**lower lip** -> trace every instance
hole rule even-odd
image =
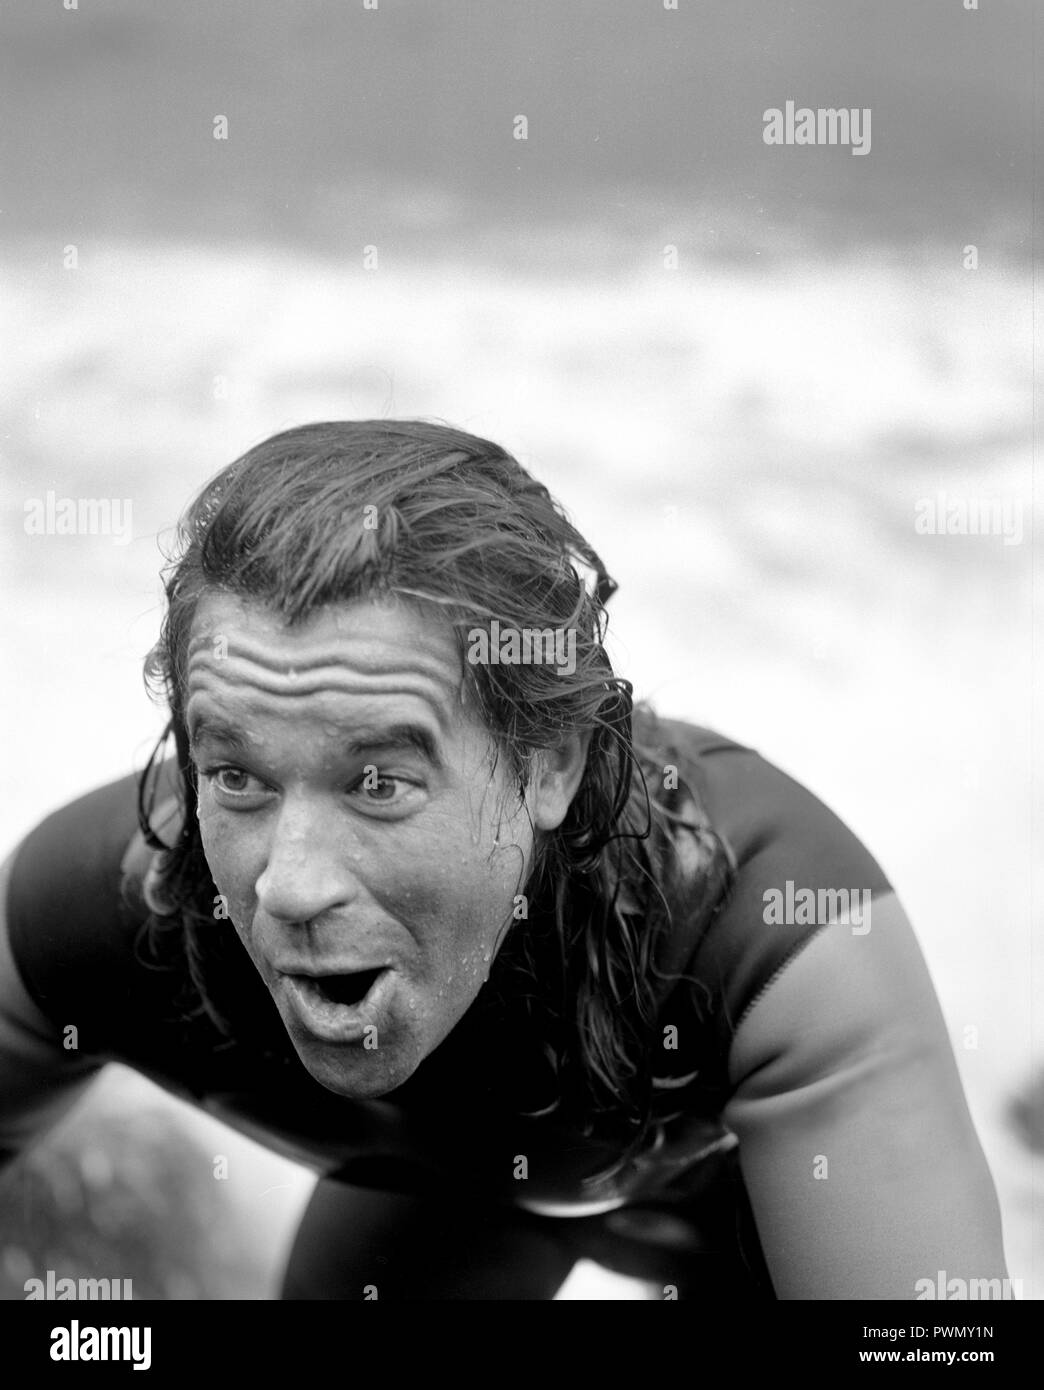
[[[393,971],[384,969],[365,996],[355,1004],[341,1004],[325,998],[306,977],[282,976],[284,989],[292,1010],[301,1026],[312,1036],[324,1042],[336,1044],[354,1043],[363,1039],[368,1028],[377,1028],[377,1021],[394,986]]]

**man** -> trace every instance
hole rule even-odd
[[[544,490],[499,446],[441,425],[383,421],[318,424],[276,435],[221,472],[190,508],[167,580],[167,615],[146,671],[169,705],[175,757],[95,792],[43,822],[6,865],[2,987],[4,1143],[16,1151],[106,1059],[119,1059],[322,1173],[286,1271],[287,1298],[551,1298],[583,1255],[650,1281],[659,1297],[915,1298],[922,1279],[1004,1277],[999,1211],[925,965],[893,889],[866,850],[816,798],[750,750],[712,732],[637,711],[604,652],[604,602],[613,588],[598,558]]]

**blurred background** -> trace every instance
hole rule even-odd
[[[966,9],[959,0],[739,0],[666,9],[662,0],[376,0],[179,0],[179,4],[8,0],[1,21],[0,255],[3,726],[0,854],[70,797],[140,766],[164,720],[142,690],[140,664],[158,629],[161,549],[180,510],[205,478],[270,432],[311,419],[382,416],[438,417],[504,443],[563,500],[618,580],[610,645],[619,670],[664,712],[710,725],[758,749],[821,795],[864,839],[904,899],[929,963],[1002,1204],[1010,1269],[1029,1298],[1044,1293],[1042,1018],[1040,579],[1034,573],[1034,107],[1033,0]],[[136,1298],[271,1298],[311,1176],[176,1103],[130,1072],[115,1068],[0,1187],[0,1293],[15,1300],[40,1272],[133,1278]],[[786,104],[871,109],[872,148],[766,146],[763,114]],[[130,500],[133,536],[26,534],[26,504],[54,497]],[[914,528],[920,502],[962,508],[998,503],[1021,522],[1015,534],[926,534]],[[562,1296],[628,1297],[637,1293],[593,1269],[578,1270]],[[229,1157],[229,1180],[213,1181],[214,1154]]]

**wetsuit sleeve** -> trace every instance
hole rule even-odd
[[[131,774],[90,792],[47,817],[27,835],[3,867],[0,889],[0,1151],[17,1152],[64,1112],[112,1054],[109,1042],[128,1013],[123,992],[136,926],[144,910],[134,913],[124,901],[131,847],[137,843],[137,778]],[[173,785],[171,768],[164,764],[159,788],[165,793]]]
[[[968,1109],[939,1005],[914,933],[893,891],[873,899],[868,931],[858,933],[837,922],[822,927],[794,954],[749,1007],[736,1030],[729,1058],[733,1092],[723,1117],[740,1141],[740,1161],[764,1253],[778,1296],[785,1299],[909,1299],[930,1296],[939,1272],[969,1281],[1005,1278],[1000,1215],[996,1194]]]
[[[5,907],[14,855],[0,867],[0,1163],[11,1158],[53,1123],[77,1100],[101,1064],[65,1047],[63,1031],[42,1013],[25,988],[11,948]]]

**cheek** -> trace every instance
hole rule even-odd
[[[523,892],[524,861],[520,850],[513,847],[501,847],[490,856],[460,855],[415,889],[410,905],[421,908],[414,920],[423,925],[427,954],[439,978],[453,995],[478,989],[487,977],[492,961],[503,942],[512,921],[516,896]]]
[[[198,819],[201,843],[216,888],[228,901],[231,916],[235,922],[249,919],[249,908],[254,896],[254,886],[262,868],[255,862],[257,853],[243,818],[234,816],[206,803],[201,794]]]

